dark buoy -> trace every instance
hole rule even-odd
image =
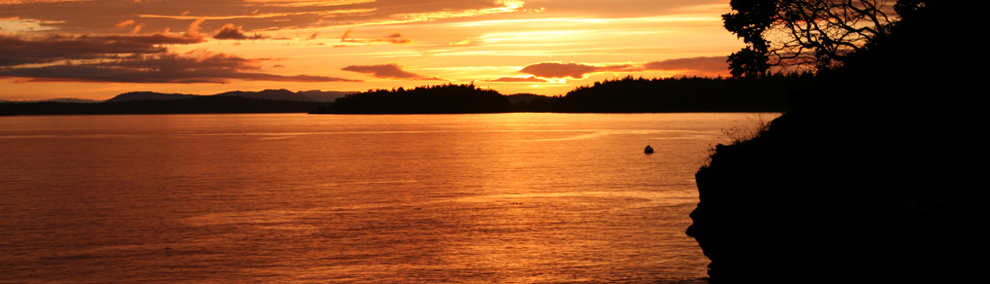
[[[645,154],[650,154],[654,153],[654,149],[651,146],[647,145],[644,151]]]

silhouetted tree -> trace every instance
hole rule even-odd
[[[865,45],[888,33],[893,21],[884,12],[888,2],[884,0],[732,0],[730,4],[734,12],[723,15],[724,27],[744,40],[748,46],[729,56],[730,69],[733,76],[758,76],[766,73],[770,66],[788,67],[793,66],[812,67],[821,70],[846,60],[849,54],[859,51]]]

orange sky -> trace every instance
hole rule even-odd
[[[150,91],[170,93],[211,94],[235,90],[256,91],[267,89],[350,91],[449,83],[472,83],[508,94],[527,92],[546,95],[564,94],[573,88],[609,78],[627,76],[662,77],[682,75],[727,75],[725,57],[744,44],[722,28],[720,15],[729,11],[728,0],[622,0],[602,1],[580,0],[349,0],[173,0],[87,1],[55,0],[40,1],[0,0],[0,100],[29,100],[59,98],[107,99],[127,91]]]

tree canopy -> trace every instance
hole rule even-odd
[[[888,33],[894,20],[888,14],[893,7],[884,0],[733,0],[729,3],[734,11],[723,15],[724,27],[744,40],[747,46],[741,50],[729,56],[728,62],[733,76],[764,76],[771,66],[825,70],[846,60],[848,55],[859,51],[865,46]],[[910,0],[905,2],[924,2],[921,0]]]

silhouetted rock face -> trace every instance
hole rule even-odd
[[[774,121],[763,137],[738,145],[717,147],[710,164],[696,174],[701,201],[691,216],[695,221],[687,233],[695,238],[711,261],[710,272],[713,281],[762,283],[773,282],[807,283],[890,282],[894,281],[940,283],[950,280],[976,279],[983,263],[979,254],[987,235],[979,230],[986,227],[986,210],[978,192],[986,189],[985,175],[971,159],[985,156],[987,151],[957,146],[975,135],[950,135],[942,131],[928,132],[937,136],[928,138],[909,134],[898,137],[896,131],[880,130],[889,125],[861,120],[863,132],[854,132],[824,125],[821,120],[799,113],[791,113]],[[891,127],[901,131],[908,127]]]
[[[987,147],[983,146],[987,118],[983,96],[975,93],[981,80],[975,73],[927,73],[919,70],[965,70],[967,62],[944,60],[938,56],[910,57],[929,47],[901,48],[907,44],[882,47],[839,70],[826,73],[816,86],[792,94],[793,111],[774,120],[764,135],[736,145],[717,147],[709,165],[695,174],[701,201],[691,216],[695,223],[686,232],[695,238],[711,261],[709,273],[713,283],[975,283],[984,278],[988,217],[986,171]]]

